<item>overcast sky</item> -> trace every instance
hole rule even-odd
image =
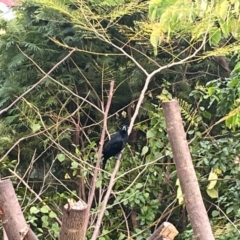
[[[0,1],[0,17],[2,17],[8,20],[12,19],[14,18],[14,14],[12,10],[3,3]]]

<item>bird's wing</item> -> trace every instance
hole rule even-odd
[[[109,151],[109,150],[117,148],[117,147],[122,145],[122,140],[119,136],[119,134],[116,134],[112,135],[111,139],[106,143],[103,149],[103,153]]]

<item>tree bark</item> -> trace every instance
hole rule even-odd
[[[133,210],[132,210],[130,215],[133,229],[135,230],[135,229],[139,228],[140,225],[138,220],[137,219],[137,213]]]
[[[173,158],[176,165],[178,175],[183,194],[184,199],[196,240],[214,240],[214,238],[208,217],[203,201],[197,179],[195,171],[193,165],[183,125],[179,106],[177,100],[172,101],[163,103],[163,109],[166,121],[168,135],[173,154]]]
[[[163,222],[157,229],[151,236],[148,240],[173,240],[178,234],[178,232],[174,225],[168,222]]]
[[[11,182],[8,178],[7,180],[1,181],[0,179],[0,215],[2,220],[2,224],[8,238],[8,239],[13,240],[37,240],[37,238],[25,221],[22,211]]]
[[[60,240],[84,240],[85,236],[85,223],[87,215],[87,204],[81,200],[72,204],[69,200],[69,203],[65,205],[63,211],[62,226],[60,234]]]

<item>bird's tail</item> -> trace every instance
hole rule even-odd
[[[107,159],[103,158],[102,167],[103,170],[105,170],[105,166],[106,166]]]

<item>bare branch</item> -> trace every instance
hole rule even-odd
[[[107,192],[101,205],[102,205],[102,207],[100,213],[99,212],[98,217],[93,234],[91,240],[95,240],[98,239],[98,236],[102,220],[103,217],[105,212],[109,197],[111,193],[111,191],[115,183],[115,177],[117,173],[120,166],[120,162],[119,160],[121,157],[121,153],[117,161],[113,172],[112,172],[108,188]]]
[[[108,114],[112,99],[114,87],[114,81],[111,81],[110,86],[109,92],[108,99],[104,112],[103,128],[100,141],[99,144],[98,153],[98,157],[95,170],[94,171],[94,175],[92,181],[91,187],[91,191],[88,200],[88,206],[87,210],[86,221],[85,232],[86,232],[88,224],[90,217],[90,211],[94,196],[96,187],[97,179],[98,174],[101,160],[104,141],[105,137],[105,133],[107,129],[107,122]]]
[[[85,98],[82,97],[78,95],[72,91],[67,87],[63,84],[56,80],[50,76],[49,77],[50,72],[46,73],[35,61],[26,54],[18,47],[18,48],[22,54],[32,62],[37,68],[41,72],[45,75],[43,80],[44,80],[46,76],[54,82],[60,86],[64,89],[68,91],[74,96],[86,102],[100,112],[102,112],[97,106],[93,104]],[[74,49],[70,52],[73,52],[77,50],[76,48],[72,48]],[[62,60],[60,61],[64,61],[64,60],[66,57]],[[55,64],[54,68],[56,66]],[[0,113],[1,115],[1,111]],[[39,85],[39,82],[38,83]]]
[[[30,92],[41,83],[48,77],[51,73],[52,72],[63,62],[73,54],[76,50],[75,47],[71,52],[60,61],[52,67],[52,69],[46,73],[46,75],[37,82],[34,84],[27,90],[13,101],[9,106],[5,108],[0,111],[0,115],[5,112],[7,111],[19,101],[26,95]]]

